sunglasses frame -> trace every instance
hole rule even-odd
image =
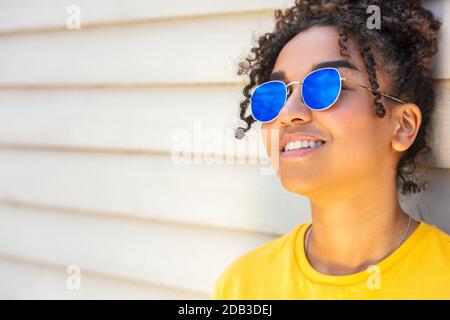
[[[314,111],[322,111],[327,109],[331,107],[336,103],[339,98],[342,91],[342,81],[346,81],[352,84],[366,89],[372,92],[378,93],[383,96],[391,99],[402,104],[406,104],[407,102],[397,98],[381,92],[375,91],[368,87],[351,81],[345,77],[342,77],[340,71],[336,68],[328,67],[324,67],[326,68],[321,68],[313,71],[307,74],[302,82],[295,81],[290,83],[286,85],[283,81],[279,80],[273,80],[265,82],[259,85],[254,89],[251,98],[250,96],[251,110],[251,114],[253,118],[257,121],[264,123],[271,122],[277,118],[279,114],[271,120],[265,121],[261,121],[255,118],[253,115],[252,99],[254,93],[259,87],[269,83],[274,83],[278,82],[283,84],[285,89],[285,100],[283,106],[286,104],[288,96],[288,87],[294,84],[303,84],[304,80],[309,76],[314,73],[324,70],[331,69],[337,71],[340,79],[339,93],[333,103],[331,103],[328,107],[321,109],[314,109],[309,106],[305,101],[303,94],[303,85],[301,88],[301,94],[303,102],[308,108]]]

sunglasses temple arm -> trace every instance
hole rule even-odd
[[[389,98],[400,103],[401,103],[405,104],[406,102],[400,99],[394,97],[387,94],[382,93],[377,91],[372,90],[372,89],[367,87],[363,85],[358,84],[345,78],[343,78],[344,81],[348,81],[348,82],[360,87],[364,88],[370,91],[381,94],[381,95]]]

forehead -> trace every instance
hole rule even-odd
[[[293,77],[299,73],[304,75],[309,72],[314,65],[325,61],[344,59],[340,53],[340,47],[338,43],[339,39],[339,35],[336,29],[332,27],[324,27],[320,26],[311,28],[298,34],[293,38],[283,47],[278,56],[274,67],[274,71],[280,70],[284,70],[288,77]],[[363,62],[353,41],[349,38],[346,43],[347,48],[346,52],[351,56],[347,59],[353,63],[359,70],[363,70]]]

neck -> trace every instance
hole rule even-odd
[[[378,263],[393,252],[402,236],[406,239],[418,225],[417,221],[412,221],[409,232],[405,236],[405,231],[408,224],[409,217],[400,207],[395,189],[389,190],[376,185],[368,186],[356,186],[352,183],[351,192],[346,193],[341,191],[338,196],[328,192],[326,197],[310,197],[312,212],[312,231],[309,241],[308,259],[313,267],[320,272],[333,275],[343,275],[355,273],[365,270],[371,265]]]

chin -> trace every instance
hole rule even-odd
[[[287,179],[280,179],[283,186],[287,191],[306,196],[308,194],[313,190],[317,188],[317,182],[315,183],[312,182],[308,183],[308,182],[304,180],[302,182],[298,181],[301,179],[294,179],[291,178]]]

